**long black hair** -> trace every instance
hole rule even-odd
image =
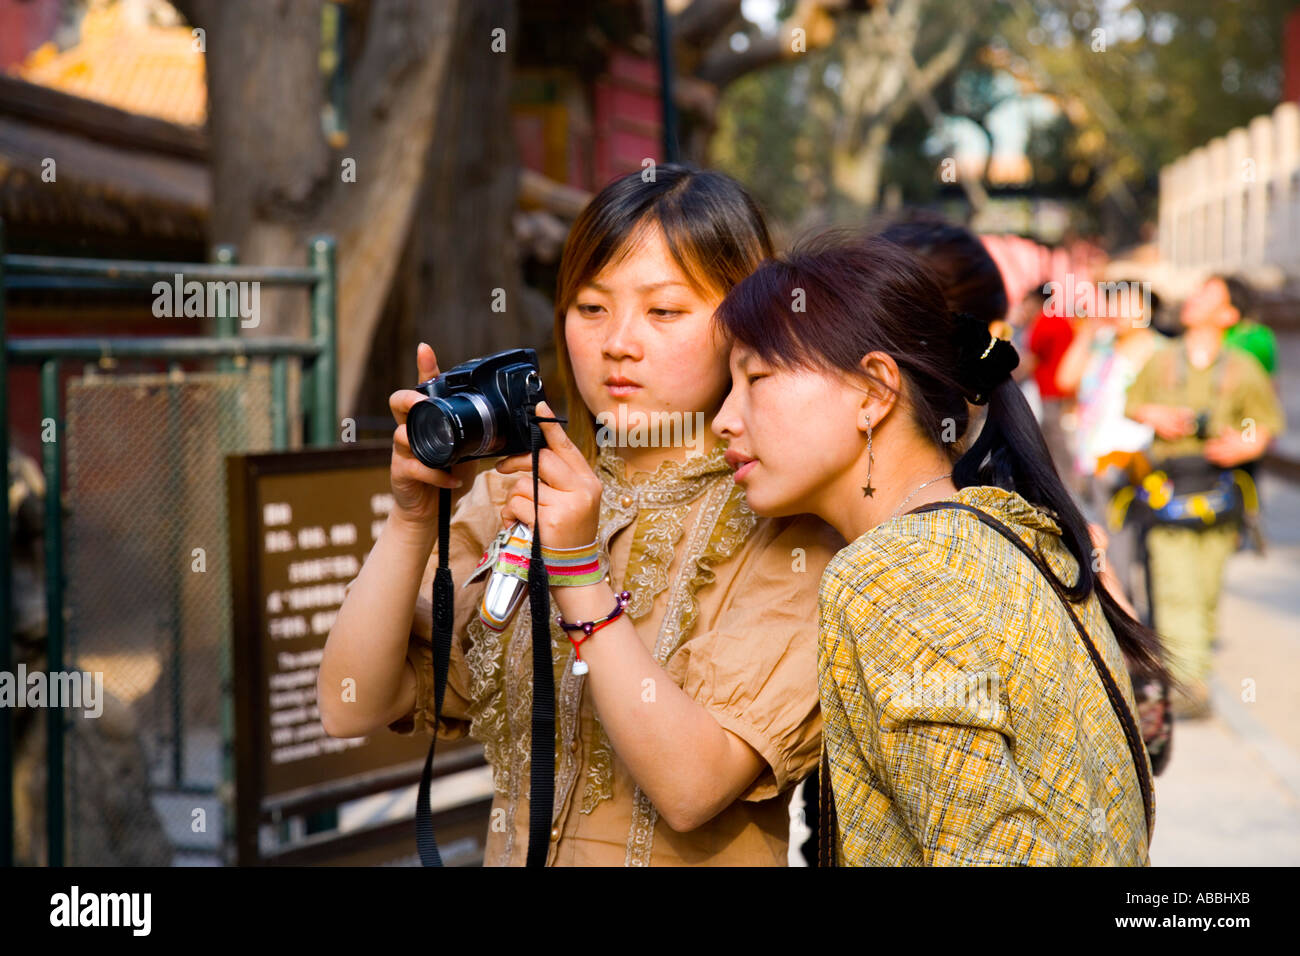
[[[731,337],[777,368],[806,367],[864,377],[860,359],[871,351],[884,351],[896,361],[910,399],[911,412],[924,434],[952,460],[955,486],[992,485],[1017,493],[1030,503],[1054,513],[1080,572],[1072,587],[1058,581],[1071,600],[1079,603],[1095,592],[1118,643],[1140,675],[1171,681],[1157,633],[1129,615],[1099,582],[1092,565],[1093,547],[1086,521],[1056,471],[1038,424],[1018,385],[1009,377],[1019,358],[1009,342],[991,337],[985,322],[951,309],[933,272],[899,244],[880,238],[834,231],[806,241],[784,255],[769,260],[731,290],[713,318]],[[983,427],[972,445],[963,451],[958,441],[970,425],[970,403],[988,405]],[[792,300],[803,302],[801,311],[791,309]]]

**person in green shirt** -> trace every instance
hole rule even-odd
[[[1275,373],[1277,365],[1277,347],[1276,336],[1269,327],[1252,318],[1254,302],[1254,297],[1249,288],[1242,280],[1231,276],[1219,275],[1214,277],[1222,281],[1228,291],[1230,303],[1239,313],[1240,318],[1226,329],[1223,340],[1226,347],[1238,349],[1256,358],[1270,376]]]
[[[1237,349],[1225,347],[1225,332],[1239,321],[1242,311],[1234,301],[1229,281],[1215,275],[1185,302],[1181,316],[1186,332],[1172,347],[1155,354],[1144,366],[1127,393],[1125,416],[1149,425],[1156,431],[1151,450],[1154,467],[1160,469],[1173,459],[1200,456],[1218,469],[1234,469],[1261,458],[1272,439],[1284,429],[1283,410],[1270,378],[1258,360]],[[1175,676],[1189,688],[1186,694],[1174,694],[1175,714],[1190,717],[1209,715],[1208,680],[1211,662],[1210,649],[1217,627],[1217,607],[1225,561],[1237,548],[1240,523],[1217,522],[1201,528],[1157,524],[1149,530],[1146,543],[1155,629],[1166,639]]]
[[[1227,347],[1238,349],[1255,357],[1271,376],[1275,371],[1277,362],[1277,349],[1276,336],[1269,327],[1253,320],[1245,319],[1231,327],[1225,335],[1224,343]]]

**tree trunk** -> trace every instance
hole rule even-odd
[[[448,65],[453,30],[464,5],[458,0],[366,0],[346,6],[355,54],[347,56],[349,139],[340,149],[328,144],[320,120],[327,90],[319,67],[322,0],[182,0],[177,5],[206,35],[214,191],[211,241],[235,243],[243,263],[275,265],[303,262],[307,237],[325,231],[338,238],[339,406],[341,416],[353,415],[373,336],[415,214],[448,84]],[[244,335],[305,334],[306,296],[288,293],[263,294],[259,324]],[[464,259],[483,254],[470,240],[461,246]],[[343,174],[348,160],[355,164],[355,182]],[[490,38],[480,40],[485,56]]]
[[[874,123],[867,131],[862,144],[854,151],[835,151],[832,155],[832,177],[836,190],[854,203],[866,209],[874,208],[879,200],[882,174],[886,152],[892,128],[882,123]]]
[[[892,132],[913,106],[924,101],[937,120],[937,109],[929,98],[934,87],[958,66],[966,45],[967,28],[963,25],[919,68],[914,58],[922,16],[936,4],[915,0],[900,0],[892,9],[883,2],[872,7],[871,13],[858,19],[856,33],[846,40],[842,54],[843,74],[840,82],[839,127],[833,139],[831,162],[833,184],[843,196],[869,210],[879,202],[883,166]]]
[[[441,92],[443,100],[434,135],[435,148],[429,152],[406,249],[385,312],[385,320],[367,360],[357,410],[372,416],[388,416],[387,398],[394,389],[413,383],[415,345],[422,340],[433,346],[443,371],[464,360],[511,347],[545,348],[550,335],[550,304],[523,286],[511,223],[520,189],[509,105],[510,79],[517,20],[514,0],[478,0],[461,8],[455,23],[447,70],[450,81]],[[505,51],[492,52],[492,33],[497,27],[505,31]]]

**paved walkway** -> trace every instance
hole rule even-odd
[[[1174,750],[1168,769],[1156,779],[1156,828],[1150,855],[1154,866],[1211,865],[1300,865],[1300,488],[1265,478],[1260,483],[1270,541],[1266,556],[1241,551],[1230,560],[1220,607],[1220,643],[1216,650],[1211,690],[1215,715],[1208,720],[1178,722],[1175,727]]]

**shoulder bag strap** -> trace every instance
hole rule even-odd
[[[957,509],[971,512],[982,522],[1001,534],[1026,555],[1046,578],[1065,608],[1078,632],[1101,678],[1106,691],[1124,732],[1135,767],[1142,795],[1149,843],[1153,832],[1152,785],[1141,739],[1136,723],[1103,659],[1079,619],[1061,585],[1042,557],[1002,522],[980,509],[959,502],[934,502],[914,509],[908,514],[916,514],[943,509]]]
[[[825,741],[825,731],[823,731],[823,743],[819,776],[819,818],[817,822],[819,839],[818,844],[818,867],[838,867],[836,843],[838,839],[837,817],[831,784],[828,752]]]

